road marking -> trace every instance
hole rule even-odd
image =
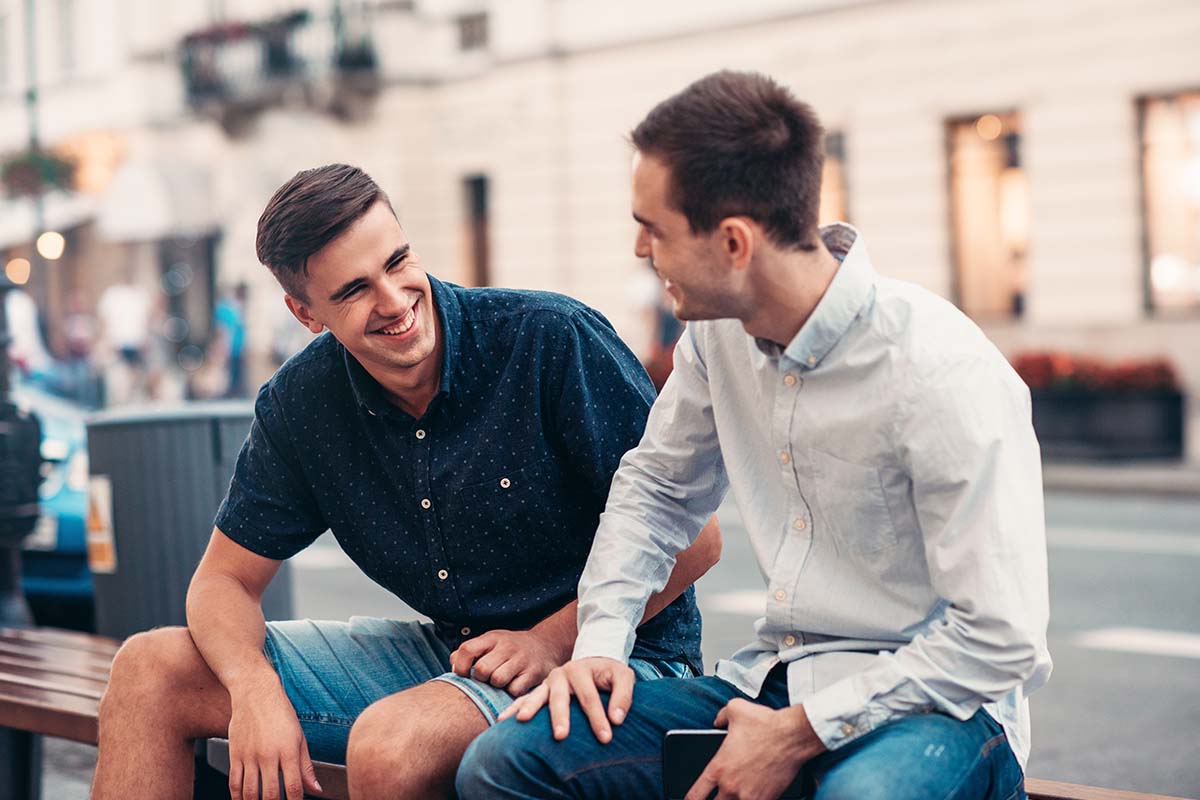
[[[707,594],[703,592],[697,593],[697,600],[704,611],[752,616],[756,618],[765,615],[766,603],[766,594],[764,589],[748,589]]]
[[[294,567],[299,569],[328,570],[348,568],[357,569],[355,565],[344,552],[335,547],[316,546],[307,548],[293,556],[290,560]]]
[[[1139,554],[1162,555],[1200,556],[1200,535],[1116,531],[1092,529],[1052,527],[1047,529],[1047,542],[1049,547],[1056,548],[1111,551]]]
[[[1086,648],[1144,654],[1170,656],[1189,658],[1200,658],[1200,634],[1141,628],[1110,628],[1086,632],[1075,637],[1073,641],[1075,645]]]

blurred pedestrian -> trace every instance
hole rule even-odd
[[[227,378],[227,383],[224,394],[230,398],[238,398],[246,396],[244,357],[246,332],[245,311],[248,289],[246,283],[239,283],[230,291],[224,293],[214,309],[214,327],[217,334],[218,346],[223,349]]]
[[[104,366],[105,399],[107,405],[116,406],[142,401],[147,398],[146,373],[152,309],[152,298],[149,290],[134,283],[131,269],[125,281],[107,287],[100,296],[97,308],[101,337],[107,362]]]

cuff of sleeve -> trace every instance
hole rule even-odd
[[[881,707],[874,710],[862,699],[854,676],[850,676],[814,694],[803,702],[806,715],[815,733],[829,750],[835,750],[867,734],[888,720],[891,716]]]
[[[577,659],[592,657],[605,657],[626,663],[633,646],[636,635],[635,629],[623,620],[615,619],[590,620],[580,628],[575,645],[572,658]]]

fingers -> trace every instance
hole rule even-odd
[[[516,658],[512,658],[501,664],[493,670],[487,680],[489,684],[496,688],[502,689],[509,687],[514,678],[523,673],[525,666],[522,660]],[[510,694],[518,694],[509,689]]]
[[[271,759],[260,764],[261,788],[261,800],[280,800],[280,766],[278,761]]]
[[[242,762],[231,755],[229,778],[229,788],[232,800],[243,800],[242,786],[244,769]]]
[[[492,631],[465,642],[451,654],[450,659],[452,670],[461,677],[470,677],[472,667],[479,658],[492,650],[496,642],[496,637]]]
[[[521,722],[528,722],[549,702],[550,691],[548,683],[543,683],[519,700],[521,706],[516,713],[516,718]]]
[[[304,788],[301,774],[299,758],[283,759],[280,763],[280,769],[285,800],[303,800],[303,794]]]
[[[546,680],[549,687],[549,705],[553,735],[556,740],[561,741],[565,739],[569,733],[571,687],[568,681],[560,672],[556,671]]]
[[[610,680],[611,690],[608,708],[608,717],[614,725],[620,725],[624,720],[631,706],[635,680],[635,673],[625,665],[613,666]]]
[[[493,681],[495,673],[517,658],[508,648],[497,647],[481,657],[475,662],[471,676],[475,679],[486,683],[490,683],[498,688],[502,688],[508,681],[498,684]]]
[[[612,734],[604,706],[596,686],[595,677],[590,670],[573,670],[568,673],[571,688],[587,718],[591,728],[598,741],[605,743],[611,742]]]
[[[317,778],[314,766],[310,757],[306,743],[302,740],[300,748],[300,768],[301,778],[305,788],[318,793],[323,793],[323,790]]]
[[[716,789],[718,784],[718,780],[712,772],[710,761],[710,766],[704,770],[686,795],[684,800],[708,800],[714,789]]]
[[[531,671],[525,671],[513,678],[505,687],[509,694],[516,698],[520,698],[524,695],[534,686],[537,681],[535,673]]]
[[[713,725],[717,728],[727,728],[729,723],[727,707],[723,707],[719,712],[714,721]]]

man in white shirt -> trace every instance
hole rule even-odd
[[[1047,572],[1039,451],[1031,424],[1028,390],[978,328],[949,303],[917,287],[880,277],[871,265],[862,235],[846,224],[817,228],[823,133],[813,110],[763,75],[723,72],[706,77],[656,107],[634,131],[633,214],[640,225],[635,252],[653,260],[681,319],[692,320],[675,353],[674,372],[652,410],[644,437],[618,469],[579,590],[579,633],[572,660],[511,708],[508,720],[475,741],[461,765],[456,785],[462,798],[662,797],[662,739],[669,729],[721,727],[729,734],[687,798],[777,798],[799,773],[814,798],[1024,798],[1022,769],[1029,752],[1028,695],[1049,677]],[[717,666],[716,676],[636,685],[626,661],[641,608],[731,488],[767,583],[753,641]]]

